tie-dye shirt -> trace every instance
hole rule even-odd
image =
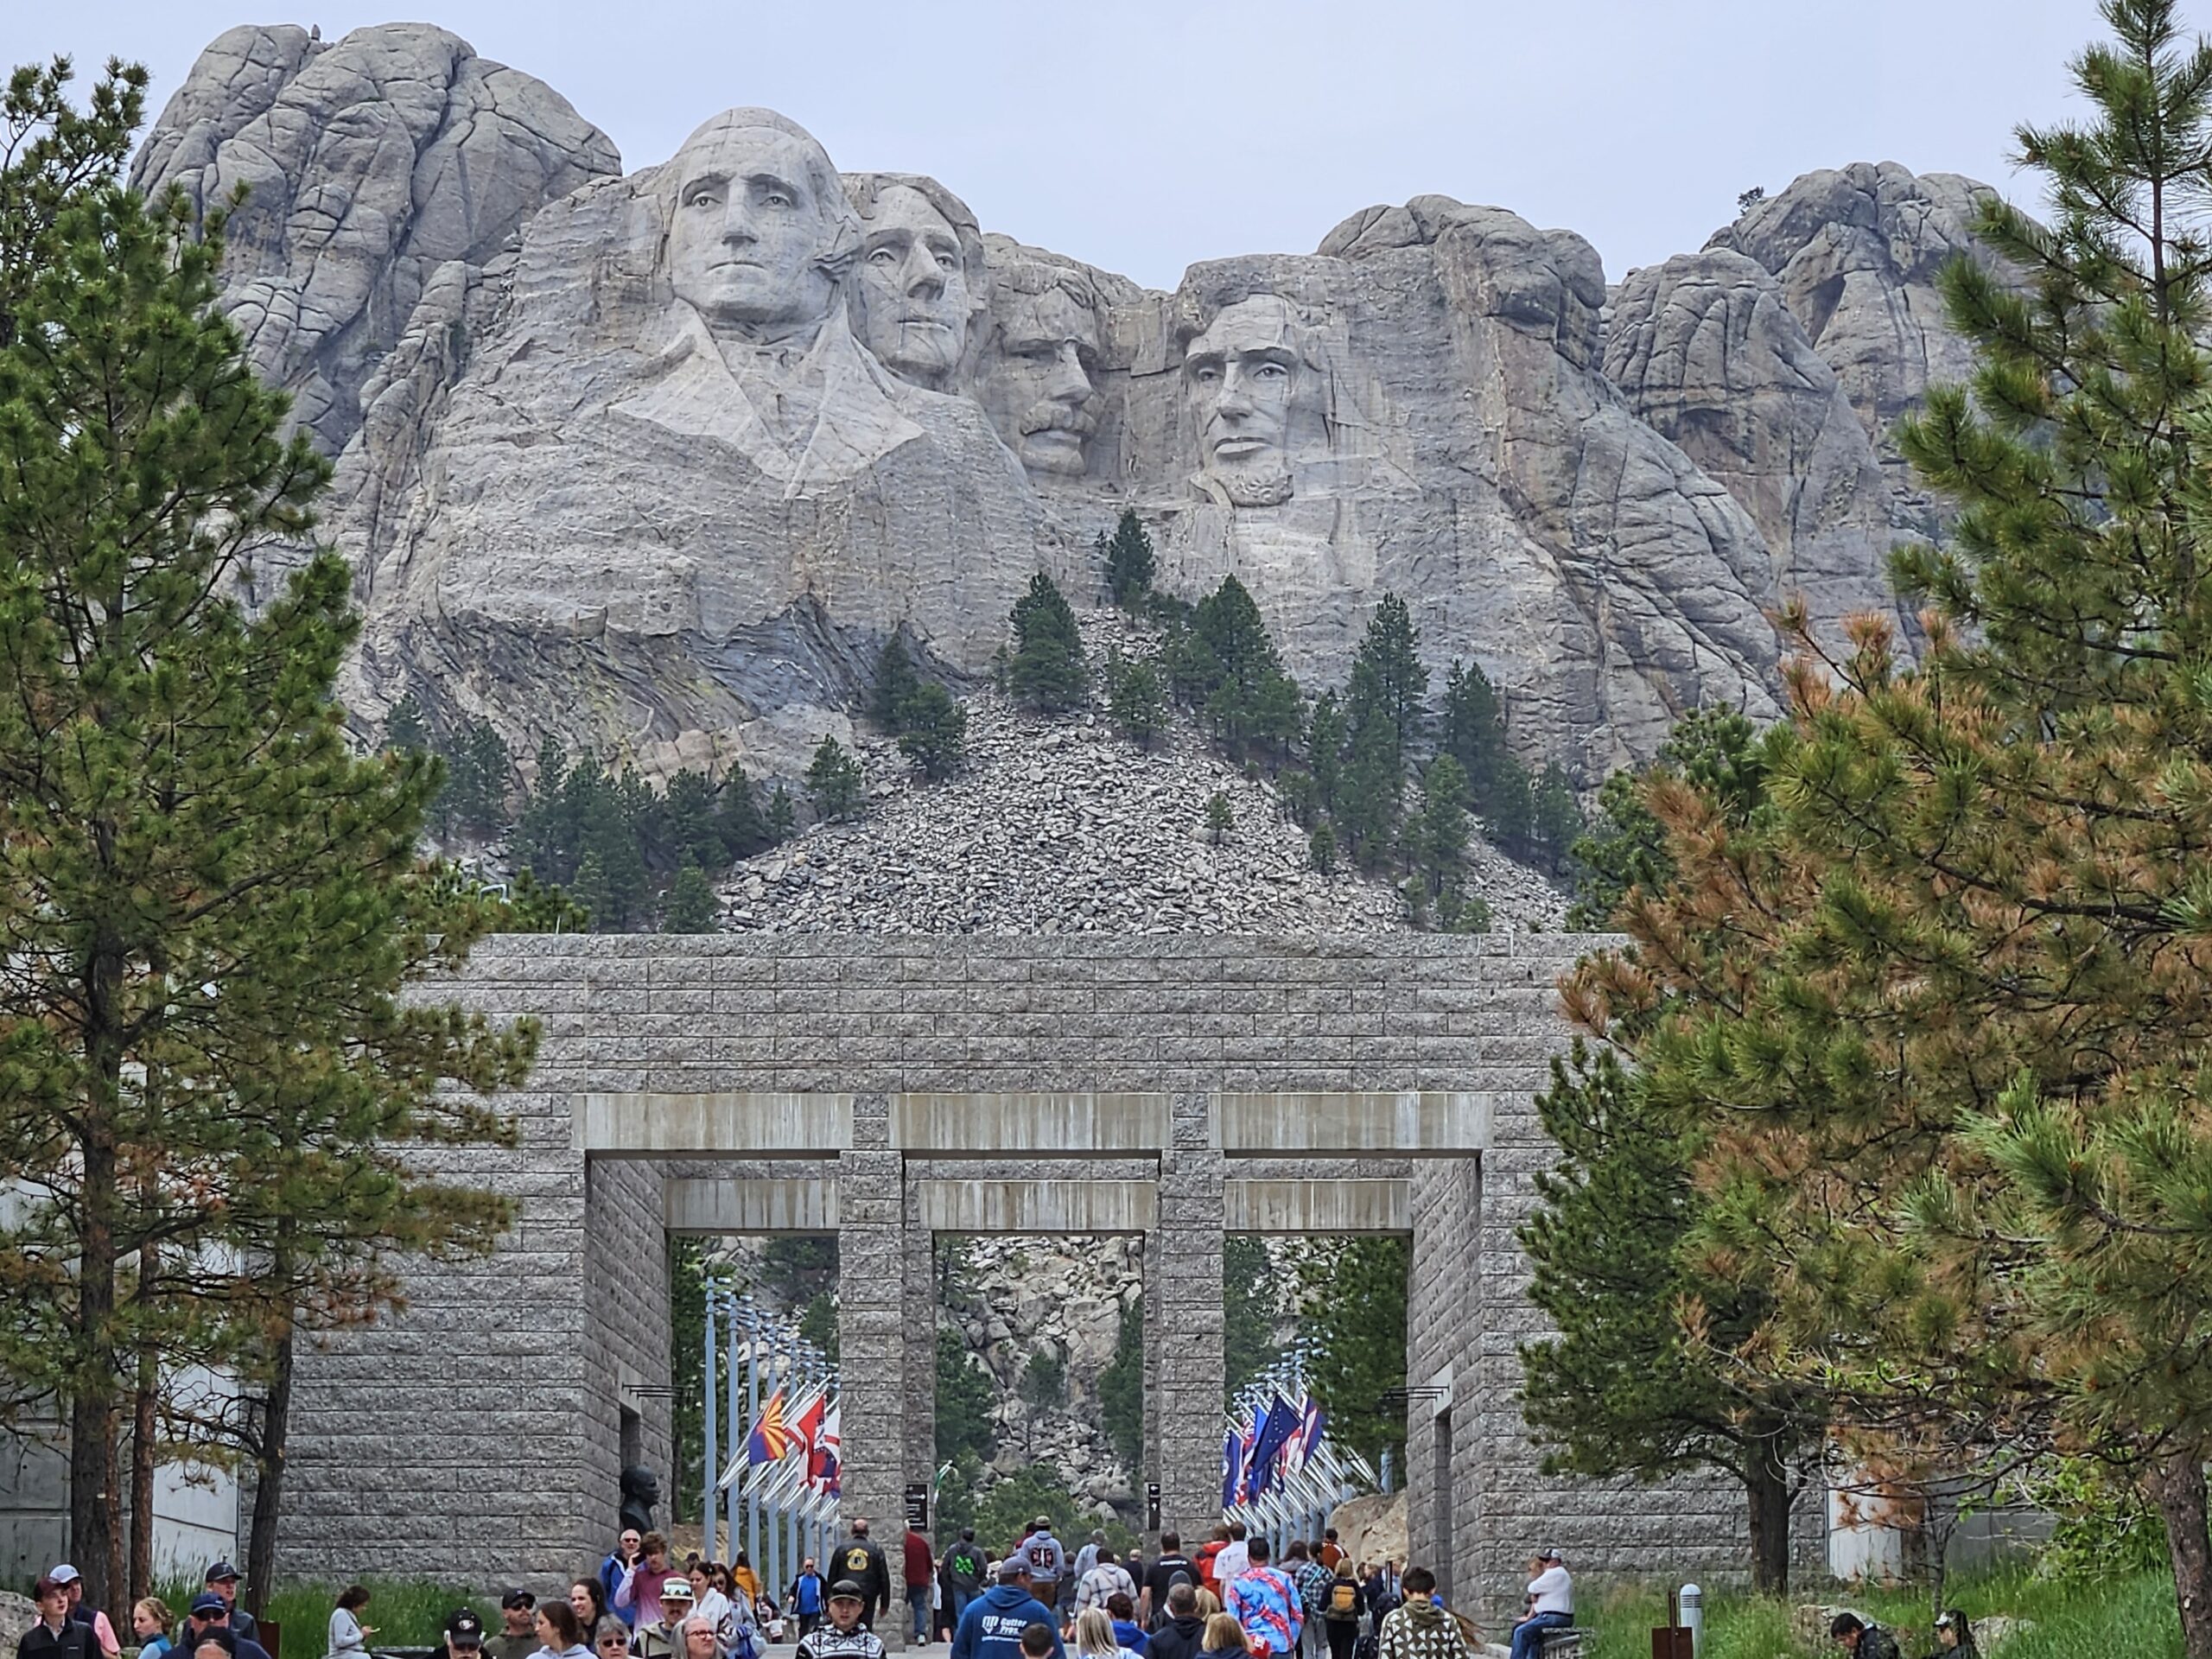
[[[1270,1567],[1253,1567],[1230,1582],[1224,1598],[1224,1609],[1237,1619],[1255,1656],[1287,1655],[1294,1653],[1304,1619],[1297,1591],[1284,1574]]]

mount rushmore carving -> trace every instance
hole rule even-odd
[[[1082,604],[1100,595],[1095,537],[1133,506],[1155,535],[1165,588],[1193,598],[1233,573],[1252,591],[1295,673],[1314,685],[1340,678],[1370,612],[1388,591],[1408,599],[1429,658],[1476,660],[1507,695],[1516,741],[1587,779],[1650,752],[1672,719],[1703,703],[1774,711],[1779,648],[1769,613],[1801,591],[1823,622],[1889,601],[1880,572],[1891,541],[1934,526],[1885,435],[1929,383],[1962,367],[1931,294],[1936,267],[1965,241],[1975,185],[1885,166],[1809,175],[1688,254],[1609,288],[1582,238],[1438,195],[1354,214],[1309,255],[1253,255],[1198,264],[1166,294],[986,231],[944,184],[900,172],[846,173],[786,116],[741,106],[707,119],[666,162],[625,175],[612,144],[549,88],[426,25],[386,25],[323,43],[291,27],[234,29],[207,50],[143,149],[135,181],[210,201],[245,181],[225,296],[262,373],[296,393],[297,415],[339,461],[326,531],[353,562],[366,620],[348,697],[367,720],[411,690],[441,718],[486,716],[524,753],[547,734],[655,766],[717,757],[782,766],[840,718],[894,632],[956,678],[986,672],[1013,600],[1041,567]]]

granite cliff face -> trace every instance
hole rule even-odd
[[[1014,596],[1041,567],[1082,606],[1101,598],[1093,538],[1133,505],[1159,542],[1164,588],[1193,599],[1233,572],[1249,587],[1302,681],[1335,683],[1382,594],[1406,597],[1433,664],[1471,658],[1506,692],[1516,742],[1587,780],[1649,753],[1674,718],[1704,703],[1775,712],[1779,646],[1769,613],[1800,591],[1821,624],[1889,601],[1879,572],[1890,542],[1936,525],[1887,439],[1889,424],[1967,361],[1939,321],[1933,274],[1961,247],[1978,185],[1885,165],[1810,175],[1684,256],[1608,287],[1596,252],[1579,237],[1440,195],[1353,214],[1312,252],[1207,260],[1166,294],[990,232],[941,183],[902,173],[845,174],[787,118],[742,108],[709,119],[670,161],[624,176],[611,145],[550,90],[426,25],[385,25],[326,45],[289,28],[234,29],[211,47],[149,138],[135,176],[209,201],[246,182],[226,302],[340,467],[329,529],[354,563],[368,620],[346,693],[367,721],[410,690],[438,715],[486,715],[524,753],[548,734],[654,767],[721,758],[787,772],[855,697],[882,641],[899,632],[957,683],[985,672]]]

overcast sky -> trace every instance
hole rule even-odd
[[[2063,65],[2101,27],[2092,0],[414,0],[482,54],[541,77],[613,137],[631,168],[664,160],[700,118],[734,104],[767,105],[809,127],[842,168],[928,172],[965,197],[984,226],[1164,288],[1192,260],[1253,251],[1310,251],[1329,227],[1356,209],[1432,191],[1500,207],[1591,238],[1611,275],[1700,245],[1754,183],[1775,192],[1802,171],[1869,159],[1974,175],[2031,203],[2037,185],[2008,167],[2013,125],[2063,117],[2074,106]],[[257,19],[234,0],[4,0],[6,55],[15,62],[66,51],[86,73],[112,52],[148,64],[158,110],[214,35],[245,20],[320,23],[326,40],[394,16],[380,6],[308,0]]]

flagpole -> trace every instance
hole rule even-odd
[[[738,1322],[742,1301],[732,1296],[725,1309],[730,1326],[730,1460],[733,1465],[746,1449],[746,1443],[736,1435],[736,1427],[739,1423],[739,1377],[736,1374],[736,1357],[741,1335]],[[730,1529],[730,1560],[736,1560],[736,1519],[743,1497],[743,1478],[732,1481],[721,1504],[723,1520]],[[746,1433],[752,1434],[752,1418],[746,1418]]]
[[[718,1462],[717,1428],[716,1323],[713,1287],[709,1285],[704,1287],[704,1334],[702,1381],[703,1412],[703,1459],[702,1494],[703,1550],[710,1559],[714,1553]]]

